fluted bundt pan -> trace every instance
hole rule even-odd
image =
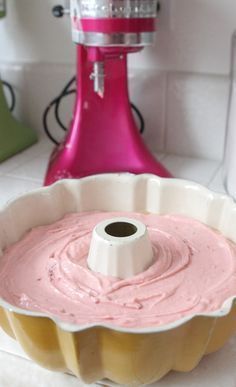
[[[135,329],[115,328],[109,324],[80,326],[66,323],[43,314],[32,312],[15,307],[0,299],[0,324],[4,331],[19,342],[28,356],[42,366],[57,371],[73,373],[85,383],[91,383],[106,379],[121,385],[141,386],[156,382],[171,370],[185,372],[190,371],[197,366],[202,357],[221,348],[236,331],[236,296],[225,301],[220,310],[205,314],[189,316],[170,324],[155,328]],[[152,175],[111,174],[90,177],[79,180],[65,180],[46,188],[42,188],[22,196],[5,206],[0,213],[0,254],[8,246],[17,241],[32,227],[49,224],[59,219],[67,213],[96,210],[105,211],[130,211],[161,214],[175,213],[192,217],[218,230],[229,239],[236,242],[236,204],[228,197],[214,193],[195,183],[173,179],[161,179]]]

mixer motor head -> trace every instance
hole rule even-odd
[[[158,0],[71,0],[71,12],[73,35],[73,40],[77,43],[89,46],[103,47],[112,46],[144,46],[152,44],[155,38],[156,20],[158,4]]]
[[[71,12],[72,30],[73,42],[86,46],[89,51],[89,55],[93,64],[93,71],[90,76],[94,83],[94,91],[102,98],[104,94],[104,81],[105,75],[104,62],[110,55],[119,57],[129,52],[135,52],[140,50],[145,46],[153,44],[155,36],[156,26],[156,20],[158,4],[158,0],[71,0]]]

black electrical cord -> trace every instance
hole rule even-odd
[[[48,127],[48,123],[47,121],[48,115],[51,109],[55,104],[56,103],[58,98],[56,98],[48,105],[43,114],[43,120],[42,118],[43,123],[43,127],[45,132],[48,137],[55,145],[59,145],[59,142],[52,136]]]
[[[16,100],[15,93],[12,86],[11,85],[11,84],[6,81],[2,80],[2,85],[7,88],[10,94],[11,99],[11,103],[9,108],[10,112],[13,112],[14,108],[15,110]]]
[[[62,91],[55,105],[55,117],[57,122],[61,128],[65,131],[67,131],[67,128],[63,123],[60,118],[59,111],[60,105],[62,98],[63,98],[68,95],[72,94],[72,92],[75,92],[76,94],[76,90],[70,90],[69,94],[68,92],[70,88],[76,80],[76,79],[75,75],[66,85]]]
[[[75,75],[66,85],[63,89],[59,96],[52,100],[45,110],[43,114],[43,124],[44,130],[49,139],[56,145],[59,145],[59,142],[54,138],[50,132],[48,125],[48,121],[47,121],[50,110],[54,107],[54,110],[55,118],[59,126],[65,131],[67,131],[67,128],[62,121],[59,113],[60,105],[63,99],[69,95],[74,94],[76,93],[76,89],[70,89],[70,88],[76,80],[76,79]],[[137,107],[132,103],[131,102],[131,106],[140,121],[140,132],[142,135],[145,129],[145,124],[144,119],[141,113]]]
[[[132,103],[131,102],[131,106],[133,110],[134,110],[138,117],[140,121],[140,133],[143,134],[145,130],[145,122],[143,117],[139,109]]]

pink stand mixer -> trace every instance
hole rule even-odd
[[[157,0],[71,0],[71,16],[73,40],[77,45],[77,93],[73,119],[68,132],[63,142],[53,151],[48,168],[45,180],[45,185],[49,185],[60,179],[67,178],[79,178],[95,174],[117,172],[130,172],[136,174],[151,173],[164,177],[171,177],[170,173],[150,154],[143,142],[133,116],[129,101],[127,67],[127,55],[142,50],[144,46],[152,44],[155,36],[157,11]]]

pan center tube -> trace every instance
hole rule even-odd
[[[133,219],[120,217],[122,218],[117,218],[109,219],[98,224],[93,230],[87,263],[91,270],[107,276],[111,276],[123,279],[130,278],[143,272],[149,268],[153,261],[153,251],[147,228],[143,223]]]

